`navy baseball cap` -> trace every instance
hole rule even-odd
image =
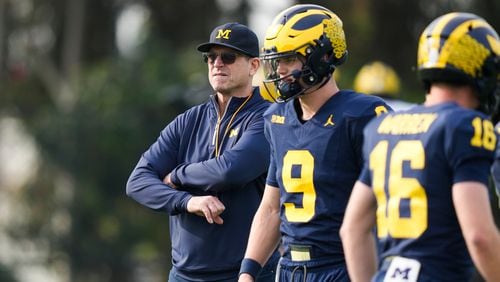
[[[230,48],[240,52],[251,57],[259,57],[259,43],[256,34],[246,26],[235,22],[234,22],[221,25],[215,28],[211,33],[209,42],[201,44],[196,49],[201,52],[207,52],[214,46],[222,46]]]

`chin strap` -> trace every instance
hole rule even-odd
[[[310,85],[304,88],[299,82],[302,75],[302,71],[296,70],[289,76],[292,76],[296,79],[291,83],[284,81],[286,80],[281,80],[278,84],[278,88],[280,95],[277,99],[277,102],[285,102],[291,99],[301,95],[308,94],[307,91],[312,88],[318,86],[316,89],[320,89],[328,82],[332,75],[331,74],[326,76],[320,84]]]

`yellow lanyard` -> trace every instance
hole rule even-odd
[[[232,115],[225,130],[224,134],[221,140],[221,142],[219,145],[219,129],[221,121],[222,121],[220,116],[219,118],[216,127],[215,146],[215,155],[217,158],[220,154],[220,150],[219,146],[222,146],[222,143],[227,134],[234,119],[237,114],[250,99],[252,97],[253,93],[246,98],[246,99],[238,108]]]

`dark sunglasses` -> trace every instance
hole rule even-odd
[[[213,64],[219,55],[221,59],[224,64],[233,64],[238,56],[239,56],[239,54],[232,52],[224,52],[220,53],[211,52],[207,53],[203,53],[203,58],[206,64],[207,63]]]

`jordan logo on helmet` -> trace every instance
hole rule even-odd
[[[231,30],[227,29],[224,30],[220,29],[219,28],[218,33],[216,37],[217,39],[221,38],[225,39],[229,39],[229,35],[231,32]]]

